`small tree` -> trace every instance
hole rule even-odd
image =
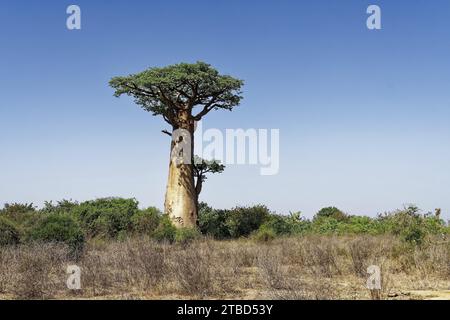
[[[161,117],[172,127],[172,133],[168,132],[172,137],[168,180],[165,201],[165,211],[177,227],[195,227],[197,219],[197,194],[194,183],[194,170],[192,162],[194,143],[195,122],[200,120],[211,111],[220,109],[231,110],[240,103],[243,81],[227,75],[222,75],[210,65],[202,62],[198,62],[194,64],[181,63],[161,68],[151,68],[140,73],[123,77],[115,77],[109,83],[115,90],[115,96],[119,97],[124,94],[134,97],[136,104],[140,105],[143,109]]]
[[[196,200],[197,208],[198,210],[198,199],[200,194],[202,190],[203,182],[207,179],[206,174],[211,173],[215,174],[216,173],[222,173],[226,167],[224,165],[220,164],[220,162],[216,160],[205,160],[195,155],[194,160],[194,166],[193,166],[195,182]]]

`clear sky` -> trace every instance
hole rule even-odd
[[[207,180],[200,198],[216,208],[261,203],[280,213],[301,210],[309,218],[322,207],[334,205],[349,213],[372,215],[414,203],[427,212],[441,206],[445,219],[450,217],[450,2],[446,0],[422,1],[341,0],[277,1],[211,0],[111,1],[94,0],[49,1],[0,0],[0,202],[33,202],[39,206],[46,200],[74,199],[83,200],[108,196],[136,197],[142,205],[163,206],[169,155],[169,138],[159,131],[166,128],[163,121],[140,109],[129,97],[114,98],[108,83],[110,77],[138,72],[148,67],[201,60],[210,63],[221,71],[246,80],[243,103],[232,112],[220,111],[209,114],[202,125],[206,128],[280,128],[280,173],[273,176],[261,176],[256,166],[229,166],[224,173]],[[70,31],[66,28],[66,7],[71,4],[80,5],[82,12],[82,30]],[[371,31],[366,28],[366,10],[369,4],[378,4],[382,11],[382,30]]]

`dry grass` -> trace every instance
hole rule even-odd
[[[82,254],[75,259],[66,246],[55,244],[39,244],[5,248],[0,248],[0,297],[26,299],[72,298],[157,299],[161,298],[200,299],[230,298],[241,299],[352,299],[389,298],[404,299],[417,297],[409,293],[415,290],[448,290],[450,283],[450,242],[431,242],[421,248],[407,246],[394,238],[385,236],[329,237],[310,236],[306,237],[279,239],[263,244],[249,240],[217,241],[205,239],[181,246],[155,243],[145,238],[130,239],[122,242],[90,242]],[[77,264],[82,270],[82,291],[71,291],[66,288],[66,267],[71,264]],[[379,265],[382,271],[382,289],[378,292],[370,292],[365,286],[368,275],[366,271],[369,265]]]

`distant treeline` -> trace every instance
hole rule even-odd
[[[0,211],[0,245],[13,245],[35,241],[66,243],[75,249],[81,249],[87,239],[121,240],[129,237],[145,235],[159,241],[185,243],[203,235],[222,240],[243,237],[252,237],[258,241],[269,241],[277,237],[288,236],[298,236],[310,234],[333,235],[370,234],[370,235],[391,234],[399,237],[407,243],[421,245],[430,237],[447,237],[450,233],[450,226],[438,216],[430,213],[422,214],[416,206],[410,206],[371,218],[366,216],[349,215],[334,207],[323,208],[311,219],[306,219],[298,212],[282,215],[271,212],[265,205],[259,205],[226,209],[213,209],[204,202],[199,205],[198,229],[176,229],[162,212],[154,207],[139,209],[136,199],[104,198],[80,203],[66,200],[55,203],[47,202],[43,208],[38,209],[32,204],[6,204]]]

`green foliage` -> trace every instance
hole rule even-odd
[[[175,238],[175,242],[181,244],[187,244],[201,237],[201,233],[195,228],[181,228],[176,230]]]
[[[262,225],[258,230],[254,232],[253,237],[256,241],[263,242],[268,242],[274,240],[277,235],[275,231],[270,227],[266,225]]]
[[[444,222],[436,217],[433,217],[429,215],[421,215],[419,210],[415,205],[410,205],[402,210],[398,210],[392,213],[378,216],[378,220],[381,225],[382,231],[399,236],[408,243],[419,245],[423,243],[427,235],[438,234],[443,233],[445,226]]]
[[[80,249],[83,247],[85,239],[82,229],[76,220],[72,217],[66,214],[52,214],[43,218],[31,231],[29,236],[29,240],[51,242],[59,242],[68,244],[74,249]]]
[[[258,205],[250,207],[237,207],[230,210],[221,210],[213,209],[203,202],[199,206],[199,211],[198,215],[199,219],[199,228],[202,234],[213,236],[213,237],[218,239],[235,238],[247,236],[256,230],[271,217],[270,211],[264,205]]]
[[[200,233],[211,236],[217,239],[225,239],[231,237],[230,233],[226,224],[227,217],[229,212],[225,210],[217,210],[210,207],[205,203],[200,203],[198,211],[198,218]]]
[[[195,155],[193,161],[194,165],[193,167],[195,176],[198,178],[202,178],[202,181],[204,181],[206,172],[207,173],[221,173],[225,170],[225,165],[221,164],[220,161],[216,160],[206,160],[199,157],[199,156]]]
[[[291,226],[285,216],[277,215],[271,215],[268,219],[258,230],[258,231],[265,230],[270,230],[274,232],[275,234],[279,236],[284,235],[288,235],[292,233]]]
[[[114,77],[109,83],[115,90],[114,96],[118,97],[124,94],[134,97],[137,104],[154,115],[162,115],[166,121],[172,124],[176,124],[178,120],[176,110],[185,108],[191,112],[193,107],[199,106],[203,109],[194,116],[194,120],[200,120],[202,116],[213,109],[223,109],[230,110],[239,103],[242,98],[240,89],[244,82],[227,75],[220,75],[218,71],[208,64],[203,62],[198,62],[193,64],[181,63],[160,68],[154,67],[140,73],[122,77]]]
[[[327,218],[333,218],[338,221],[344,221],[348,219],[348,216],[343,212],[337,208],[335,207],[324,207],[326,208],[322,208],[315,216],[314,219]]]
[[[375,220],[369,217],[365,216],[350,216],[348,220],[343,223],[339,223],[339,234],[369,234],[374,235],[380,233],[379,228],[379,223]]]
[[[92,237],[106,237],[115,238],[122,231],[127,231],[131,229],[131,217],[138,212],[138,202],[134,199],[112,198],[105,198],[84,202],[79,205],[72,208],[71,211],[79,220],[89,236]]]
[[[250,207],[237,207],[232,209],[228,211],[225,224],[229,230],[230,236],[235,238],[250,235],[254,231],[258,229],[261,225],[269,219],[270,215],[270,211],[266,206],[262,205],[258,205]]]
[[[328,217],[325,216],[317,218],[317,216],[313,221],[312,225],[311,232],[315,234],[325,234],[323,235],[339,234],[342,229],[343,229],[344,225],[344,223],[339,221],[333,217]]]
[[[9,215],[15,215],[30,212],[34,212],[36,209],[32,203],[28,204],[29,203],[24,204],[16,203],[11,203],[13,204],[6,203],[3,209],[1,210],[2,214]]]
[[[142,234],[151,235],[159,225],[162,214],[160,210],[154,207],[150,207],[144,210],[140,210],[134,214],[131,218],[131,226],[133,234]]]
[[[44,205],[44,208],[39,211],[42,213],[50,214],[53,213],[64,213],[72,211],[74,209],[79,206],[79,203],[71,200],[67,200],[63,199],[64,200],[58,201],[55,205],[51,200],[50,202],[46,201]]]
[[[36,209],[33,204],[27,204],[29,203],[24,204],[16,203],[10,204],[6,203],[1,211],[0,209],[0,214],[4,217],[8,218],[12,222],[17,226],[25,228],[26,225],[30,224],[32,225],[35,220],[36,214]]]
[[[18,227],[11,221],[5,217],[4,217],[0,215],[0,246],[13,245],[18,244],[20,241],[20,237],[21,235]]]
[[[177,228],[173,225],[168,215],[163,215],[158,226],[154,232],[153,234],[153,238],[158,241],[165,242],[173,243],[175,240]]]
[[[268,221],[265,222],[262,227],[266,227],[274,231],[277,236],[292,235],[298,235],[306,233],[310,228],[310,222],[302,218],[300,212],[291,213],[287,216],[283,215],[279,215],[273,214],[269,216]]]
[[[205,203],[199,203],[198,222],[198,231],[190,229],[177,230],[168,217],[153,207],[142,210],[138,209],[138,203],[135,199],[105,198],[81,203],[65,200],[55,203],[47,202],[41,211],[29,204],[18,204],[6,205],[0,212],[0,244],[15,244],[27,239],[45,241],[55,241],[68,243],[75,247],[84,241],[85,236],[93,237],[98,240],[113,238],[121,240],[127,238],[130,234],[135,235],[145,234],[161,241],[186,243],[198,237],[199,232],[217,239],[225,239],[252,236],[259,241],[269,240],[274,237],[293,235],[316,234],[329,235],[368,234],[372,235],[383,234],[391,234],[400,238],[408,245],[423,245],[432,236],[450,235],[450,226],[436,216],[429,214],[421,214],[417,207],[411,206],[373,218],[365,216],[347,216],[334,207],[322,209],[311,221],[303,218],[299,212],[282,215],[273,214],[264,206],[238,207],[228,210],[219,210],[211,208]]]
[[[193,161],[193,173],[195,180],[195,189],[197,198],[197,202],[200,192],[201,194],[203,182],[207,179],[206,175],[209,173],[215,174],[216,173],[222,173],[226,167],[219,162],[221,161],[213,160],[204,160],[198,156],[194,156]]]
[[[0,216],[5,218],[9,221],[24,234],[28,231],[27,230],[36,225],[37,221],[39,220],[40,214],[32,204],[23,204],[16,203],[12,204],[5,204],[4,208],[0,210]]]

